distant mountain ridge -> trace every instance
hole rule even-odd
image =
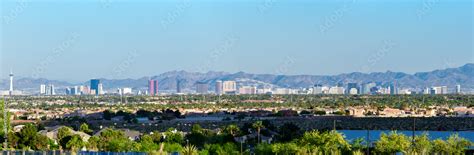
[[[202,73],[182,71],[170,71],[154,76],[144,77],[137,79],[101,79],[105,89],[115,89],[121,87],[131,87],[135,89],[143,89],[147,87],[147,81],[150,79],[159,80],[159,90],[175,90],[178,79],[182,81],[182,88],[185,90],[190,90],[195,88],[195,83],[200,81],[209,83],[211,91],[216,80],[235,80],[246,85],[265,86],[271,86],[293,88],[306,88],[318,84],[333,86],[339,83],[346,84],[350,82],[360,83],[359,84],[371,82],[375,82],[383,84],[396,83],[399,87],[406,88],[422,88],[434,86],[446,86],[453,87],[458,84],[462,85],[462,89],[467,89],[474,90],[474,63],[469,63],[461,67],[430,71],[431,72],[420,72],[413,74],[408,74],[401,72],[393,72],[389,71],[385,72],[363,73],[356,72],[329,76],[319,75],[284,75],[262,74],[254,74],[242,72],[233,73],[221,72],[215,72],[211,71],[206,73]],[[15,80],[15,88],[22,90],[25,89],[39,89],[39,84],[53,84],[58,88],[77,85],[69,82],[44,79],[21,78]],[[8,79],[1,80],[0,88],[4,90],[8,89]],[[89,85],[88,80],[81,85]]]

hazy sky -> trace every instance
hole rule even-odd
[[[309,0],[232,0],[228,1],[214,0],[179,0],[173,1],[153,0],[80,0],[67,2],[32,0],[1,0],[1,78],[6,78],[11,67],[17,76],[26,77],[42,77],[61,80],[82,81],[95,77],[118,78],[134,78],[153,75],[172,70],[181,70],[206,72],[210,70],[215,71],[285,74],[306,74],[329,75],[351,72],[400,71],[409,73],[454,67],[474,62],[473,2],[469,0]]]

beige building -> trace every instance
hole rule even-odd
[[[226,93],[235,93],[237,89],[236,88],[237,86],[235,81],[224,81],[223,84],[223,92]]]

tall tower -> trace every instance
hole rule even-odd
[[[181,89],[182,83],[182,79],[179,79],[179,77],[176,81],[176,88],[177,88],[176,92],[178,93],[182,93],[182,87]]]
[[[12,71],[12,69],[9,76],[10,76],[10,84],[9,95],[12,95],[13,93],[13,79],[14,75]]]

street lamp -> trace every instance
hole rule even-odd
[[[333,120],[333,130],[336,131],[336,123],[341,122],[341,120],[335,120],[337,119]]]

